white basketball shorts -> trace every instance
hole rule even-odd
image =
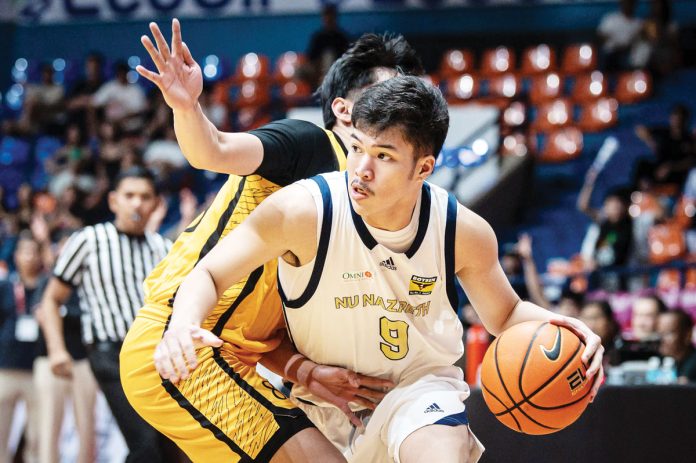
[[[484,450],[483,446],[471,431],[466,412],[464,401],[469,395],[470,391],[459,368],[451,366],[422,376],[414,381],[400,383],[396,388],[389,392],[371,415],[366,411],[356,412],[365,425],[365,429],[355,429],[341,411],[333,407],[325,407],[308,404],[294,398],[295,402],[334,445],[341,449],[350,463],[400,463],[399,450],[402,443],[411,433],[428,425],[439,424],[453,426],[467,426],[470,434],[470,445],[469,462],[474,463],[478,461]]]

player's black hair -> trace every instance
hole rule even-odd
[[[322,108],[325,128],[332,129],[336,122],[331,106],[335,98],[347,98],[351,92],[362,89],[375,83],[377,79],[375,68],[387,68],[397,70],[401,73],[409,75],[420,75],[424,73],[422,64],[415,51],[401,35],[368,33],[363,35],[339,58],[331,66],[315,94],[320,101]]]
[[[437,157],[443,145],[449,126],[449,117],[447,104],[439,89],[415,76],[397,76],[369,87],[353,106],[352,121],[355,128],[370,133],[378,133],[388,129],[397,127],[401,129],[404,139],[414,147],[416,158],[429,155]]]

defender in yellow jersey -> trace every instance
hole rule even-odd
[[[422,74],[419,58],[402,37],[368,34],[360,38],[330,69],[319,91],[327,131],[303,121],[282,120],[246,133],[222,133],[205,118],[198,101],[202,86],[201,70],[182,41],[179,23],[173,20],[171,50],[154,22],[150,27],[157,46],[146,35],[141,39],[159,72],[137,67],[138,72],[159,86],[167,103],[174,111],[175,128],[181,149],[194,167],[232,174],[213,202],[176,241],[171,251],[145,281],[146,304],[140,311],[121,350],[121,377],[125,392],[136,410],[150,423],[173,440],[196,462],[222,461],[227,462],[344,461],[343,457],[316,429],[306,416],[254,370],[258,361],[292,381],[301,384],[348,412],[348,401],[369,405],[381,398],[389,382],[363,376],[341,368],[318,365],[299,356],[285,372],[277,369],[291,353],[288,343],[282,343],[285,331],[280,300],[276,289],[276,262],[266,263],[224,291],[208,318],[198,327],[181,324],[172,312],[172,303],[180,284],[196,264],[228,233],[243,221],[256,206],[274,191],[297,180],[345,167],[345,142],[350,136],[352,103],[366,87],[401,72]],[[196,366],[190,377],[185,364],[165,368],[167,357],[184,352],[189,366]],[[164,336],[168,348],[154,359],[155,349]]]

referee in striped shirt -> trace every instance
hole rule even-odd
[[[119,376],[119,354],[122,342],[144,299],[143,280],[169,250],[171,243],[160,235],[144,231],[148,220],[158,203],[155,181],[151,172],[141,167],[135,167],[122,172],[117,179],[114,190],[109,193],[109,207],[115,215],[115,221],[85,227],[71,235],[55,265],[53,275],[42,300],[42,310],[45,315],[42,324],[52,370],[57,376],[71,376],[72,360],[66,348],[59,309],[68,298],[72,290],[77,290],[82,314],[82,332],[92,370],[125,439],[129,452],[126,462],[156,463],[162,461],[158,434],[132,408],[124,395]]]

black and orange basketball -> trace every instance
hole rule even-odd
[[[594,378],[590,381],[586,376],[586,368],[581,359],[585,344],[569,329],[545,322],[531,321],[518,324],[501,333],[488,349],[484,357],[481,370],[481,384],[485,401],[490,410],[503,424],[516,431],[527,434],[548,434],[561,430],[578,419],[588,405]]]

